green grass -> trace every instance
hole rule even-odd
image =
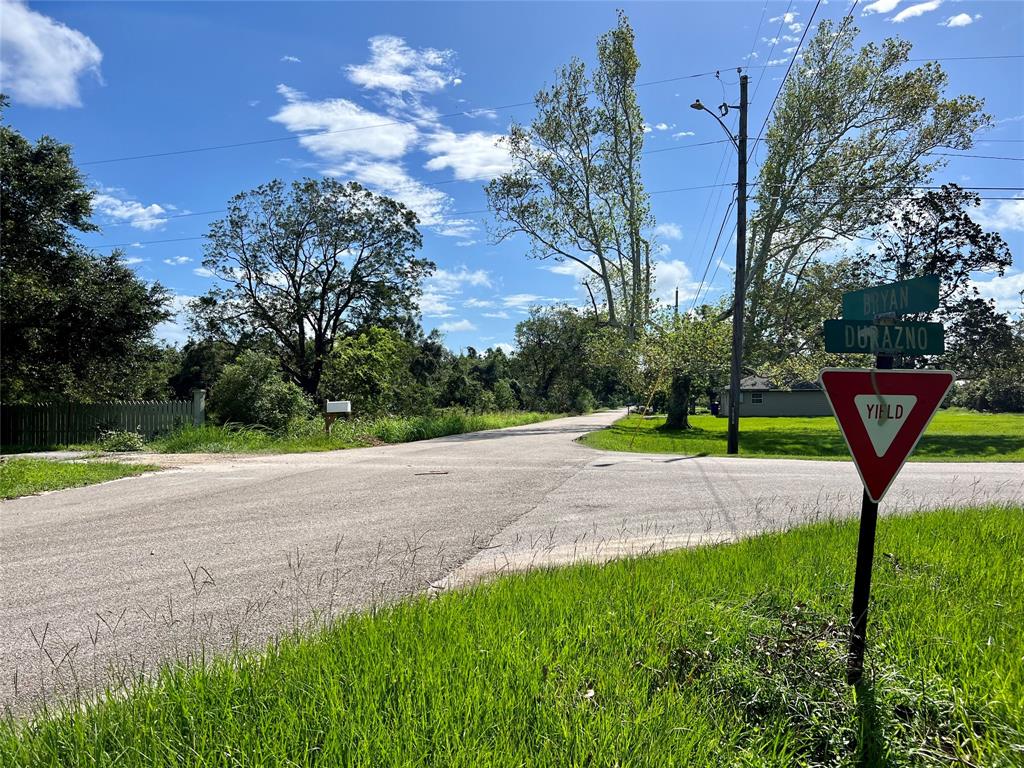
[[[262,655],[217,660],[205,668],[166,668],[155,686],[25,721],[0,722],[0,763],[5,765],[260,766],[1020,766],[1024,735],[1024,508],[988,508],[931,513],[880,521],[869,630],[868,677],[856,692],[844,684],[845,621],[848,614],[856,543],[856,525],[828,523],[740,542],[641,559],[508,576],[468,591],[408,601],[368,615],[355,615],[313,636],[283,639]]]
[[[556,418],[561,414],[516,411],[475,414],[451,409],[428,416],[398,417],[392,416],[370,419],[336,420],[329,438],[325,433],[322,418],[298,422],[282,433],[242,426],[216,426],[188,427],[151,442],[146,449],[164,453],[241,453],[260,452],[291,453],[334,450],[385,443],[401,443],[484,430],[529,424]]]
[[[159,468],[152,466],[105,462],[74,463],[41,459],[10,459],[0,463],[0,498],[7,499],[53,490],[82,486],[141,474]]]
[[[987,414],[950,408],[936,414],[912,456],[911,461],[1024,461],[1024,414]],[[586,435],[580,442],[591,447],[605,450],[696,455],[726,455],[727,420],[706,415],[690,416],[691,430],[667,430],[663,428],[664,418],[645,419],[638,416],[630,416],[605,429]],[[740,420],[740,456],[778,458],[849,459],[849,452],[833,417],[747,417]]]

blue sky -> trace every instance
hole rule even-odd
[[[424,255],[438,263],[438,274],[428,282],[422,306],[424,327],[443,329],[452,348],[509,344],[530,303],[583,302],[578,276],[564,265],[527,259],[523,239],[494,245],[488,239],[483,180],[507,167],[507,159],[493,141],[514,120],[528,122],[533,108],[522,105],[573,55],[592,63],[596,38],[614,25],[617,4],[625,8],[636,31],[641,68],[638,91],[649,134],[644,158],[643,173],[659,226],[658,294],[667,300],[678,285],[685,308],[699,283],[730,194],[725,187],[677,192],[663,191],[732,181],[734,162],[729,145],[686,146],[723,138],[719,125],[687,106],[698,96],[707,104],[736,101],[737,66],[751,63],[751,128],[759,128],[814,5],[810,2],[548,3],[69,3],[2,0],[2,89],[13,97],[8,121],[32,139],[46,132],[70,144],[97,195],[96,218],[103,231],[85,239],[95,247],[126,242],[125,255],[143,278],[163,282],[183,300],[211,287],[201,267],[203,233],[232,195],[275,178],[291,179],[324,173],[357,180],[412,205],[423,221]],[[878,0],[858,3],[855,13],[863,42],[898,35],[914,43],[913,58],[1024,54],[1024,2]],[[970,92],[983,97],[996,125],[979,138],[973,154],[1024,157],[1024,60],[945,60],[951,93]],[[1024,162],[957,157],[934,178],[969,185],[1024,188]],[[1024,249],[1024,200],[988,200],[977,218],[1003,234],[1017,255]],[[980,284],[1008,310],[1024,285],[1023,255],[1006,279]],[[718,253],[730,254],[711,280],[709,300],[727,290],[732,249],[724,241]],[[822,2],[815,19],[843,17],[851,0]],[[107,162],[133,156],[264,140],[247,146]],[[186,337],[179,322],[161,327],[163,338],[179,343]],[[1019,192],[984,192],[993,196],[1023,197]]]

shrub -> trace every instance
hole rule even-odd
[[[979,411],[1004,412],[1024,412],[1024,372],[1018,367],[991,371],[981,378],[966,382],[957,387],[952,397],[952,404]]]
[[[572,400],[571,406],[572,413],[583,414],[590,413],[596,408],[597,404],[596,400],[592,392],[588,389],[584,387],[578,390]]]
[[[275,430],[284,428],[294,419],[309,415],[312,409],[311,402],[297,385],[283,379],[277,361],[269,355],[251,350],[243,353],[234,364],[225,366],[210,395],[211,410],[221,422],[263,426]]]
[[[113,452],[129,452],[142,451],[145,447],[145,443],[142,435],[134,431],[125,431],[114,430],[101,432],[99,444],[102,450]]]
[[[518,409],[520,404],[510,383],[507,379],[500,379],[495,384],[493,393],[495,406],[499,410],[505,411]]]

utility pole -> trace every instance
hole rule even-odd
[[[737,107],[724,103],[719,106],[720,116],[708,108],[698,99],[690,107],[696,110],[706,112],[714,117],[729,137],[737,153],[738,162],[737,173],[737,208],[736,257],[734,303],[732,316],[733,328],[730,388],[728,407],[728,431],[727,454],[737,454],[739,449],[739,431],[740,381],[742,375],[743,327],[745,300],[746,203],[747,195],[748,81],[748,77],[739,69],[740,102]],[[720,117],[726,116],[731,108],[739,109],[739,135],[735,137]]]
[[[679,309],[679,292],[678,287],[675,287],[675,293],[674,314],[676,319],[678,319]]]
[[[740,76],[739,135],[736,144],[738,156],[737,208],[736,257],[733,320],[732,356],[731,367],[727,453],[731,455],[739,452],[739,432],[740,380],[742,375],[743,329],[745,302],[746,203],[747,197],[747,158],[748,76],[744,74]]]

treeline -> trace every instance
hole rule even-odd
[[[171,316],[169,291],[141,281],[116,252],[102,257],[81,246],[75,233],[92,231],[91,192],[72,162],[70,148],[46,137],[33,144],[2,124],[2,356],[2,401],[186,397],[194,386],[208,389],[218,419],[278,426],[315,411],[323,399],[350,399],[360,414],[420,414],[439,408],[571,411],[634,402],[667,409],[676,427],[728,382],[732,297],[675,316],[654,301],[659,243],[640,168],[646,131],[634,90],[639,63],[629,21],[621,14],[617,26],[597,40],[595,67],[574,58],[535,99],[536,115],[528,125],[512,124],[505,142],[514,167],[485,186],[496,241],[517,237],[532,258],[572,263],[583,275],[584,305],[536,308],[516,327],[514,350],[452,351],[421,327],[418,308],[424,282],[436,267],[420,254],[422,239],[416,214],[401,203],[358,185],[325,178],[270,182],[231,198],[226,215],[208,227],[202,264],[215,286],[187,307],[191,340],[179,350],[154,343],[153,330]],[[1004,276],[1013,263],[1007,243],[975,220],[984,201],[968,188],[931,183],[950,149],[970,149],[975,133],[993,124],[973,95],[946,96],[948,78],[936,61],[912,67],[910,44],[897,38],[856,46],[857,27],[847,20],[839,27],[822,21],[785,82],[764,138],[748,225],[746,331],[743,341],[743,372],[764,375],[781,387],[813,383],[824,366],[869,365],[871,360],[825,353],[822,322],[841,315],[841,293],[881,282],[935,273],[943,283],[938,311],[911,319],[943,321],[948,333],[944,356],[898,360],[899,366],[944,366],[958,372],[956,403],[981,410],[1024,410],[1024,313],[1001,311],[978,290],[978,275]],[[695,269],[719,255],[696,253]]]

